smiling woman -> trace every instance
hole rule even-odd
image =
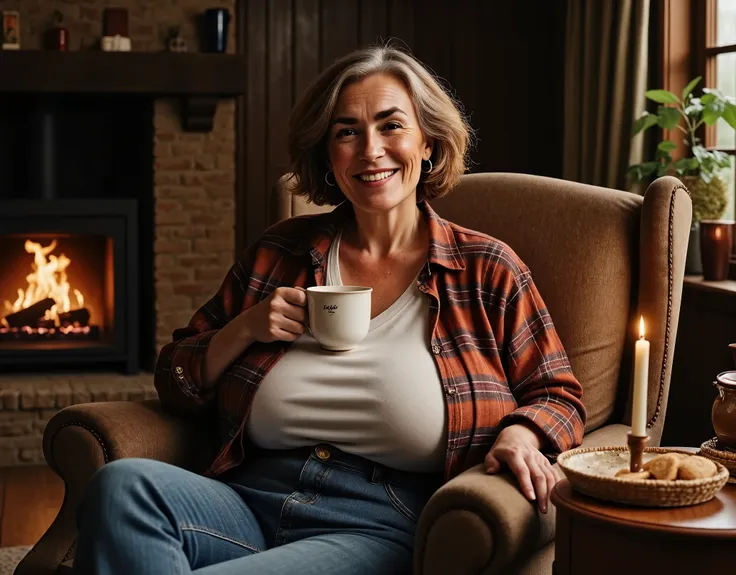
[[[586,416],[580,387],[528,268],[507,244],[442,219],[427,202],[450,191],[464,171],[471,132],[459,107],[421,63],[405,52],[381,46],[357,51],[337,61],[308,90],[292,116],[290,143],[293,170],[302,194],[320,204],[339,204],[331,213],[287,219],[270,228],[232,267],[221,287],[161,352],[154,379],[163,407],[182,413],[218,411],[222,444],[205,477],[155,461],[124,459],[105,465],[92,480],[81,510],[75,567],[81,572],[110,573],[113,564],[123,573],[192,572],[225,575],[238,573],[324,575],[410,572],[417,520],[432,493],[444,482],[481,461],[491,475],[506,467],[516,475],[522,492],[545,514],[556,476],[543,452],[557,453],[581,443]],[[371,296],[368,332],[348,351],[325,351],[308,330],[307,291],[320,286],[363,286]]]

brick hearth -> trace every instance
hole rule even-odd
[[[154,147],[156,342],[158,349],[170,339],[173,330],[186,324],[195,310],[216,291],[233,259],[234,252],[235,108],[233,100],[219,102],[213,132],[205,134],[182,132],[174,104],[167,100],[158,100],[152,120],[155,128]],[[34,463],[42,460],[41,439],[46,422],[58,409],[77,403],[118,399],[139,399],[155,397],[151,374],[129,377],[117,374],[81,374],[75,375],[0,375],[0,466]],[[191,51],[199,51],[193,17],[213,5],[211,0],[92,0],[74,3],[50,3],[43,0],[0,0],[0,10],[17,10],[21,14],[21,49],[40,49],[42,34],[55,8],[64,15],[63,25],[69,29],[70,50],[89,49],[98,41],[102,31],[103,9],[108,6],[128,8],[133,51],[159,51],[164,49],[164,38],[170,27],[179,25]],[[230,27],[229,51],[235,51],[235,18]],[[222,0],[216,6],[229,8],[234,16],[235,0]]]

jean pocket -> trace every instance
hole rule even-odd
[[[410,521],[416,523],[424,503],[422,495],[415,493],[408,489],[399,486],[393,483],[385,482],[384,486],[389,499],[392,505],[396,510]]]

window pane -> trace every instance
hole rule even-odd
[[[726,95],[732,96],[736,96],[736,53],[727,53],[716,56],[717,62],[717,83],[716,88]],[[719,119],[716,124],[716,147],[723,149],[734,149],[736,146],[736,135],[734,131],[723,119]]]
[[[722,46],[736,44],[736,0],[717,0],[717,45]]]
[[[730,156],[730,168],[723,171],[722,176],[728,182],[729,196],[729,202],[725,213],[723,217],[725,219],[736,219],[734,216],[736,210],[735,206],[736,188],[735,184],[736,180],[736,156]]]

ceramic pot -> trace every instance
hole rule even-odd
[[[736,371],[727,371],[718,375],[714,384],[719,392],[713,404],[712,411],[712,424],[715,432],[720,444],[728,449],[736,451]]]

